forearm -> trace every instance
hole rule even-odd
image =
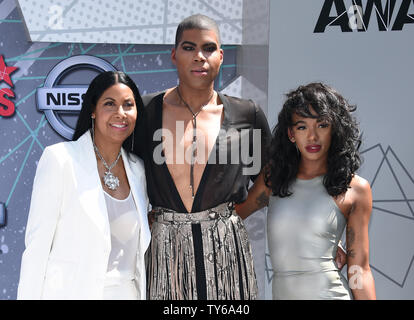
[[[369,267],[363,268],[353,265],[348,268],[348,273],[349,285],[355,300],[376,300],[376,295],[374,279],[371,270]]]
[[[250,200],[246,200],[245,202],[238,204],[235,205],[235,209],[237,213],[243,220],[245,219],[253,213],[258,210],[259,210],[267,205],[266,201],[259,203],[255,201]]]
[[[268,205],[269,201],[270,192],[271,190],[264,184],[263,174],[260,174],[256,180],[254,184],[249,190],[247,198],[243,203],[237,204],[235,205],[235,209],[237,213],[242,219],[246,219],[250,215],[256,211]]]

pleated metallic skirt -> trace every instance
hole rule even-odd
[[[234,206],[230,203],[224,203],[214,208],[195,213],[178,213],[168,209],[160,208],[153,208],[152,240],[146,255],[148,299],[155,300],[159,299],[164,300],[212,300],[235,299],[240,300],[257,298],[257,286],[252,254],[247,232],[241,219],[234,210]]]

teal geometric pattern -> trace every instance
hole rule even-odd
[[[7,208],[8,224],[0,230],[0,299],[16,299],[21,255],[24,249],[24,236],[30,202],[32,185],[37,163],[45,147],[64,140],[49,125],[43,113],[36,110],[35,94],[37,89],[42,87],[49,71],[59,62],[74,55],[87,54],[105,59],[117,69],[126,72],[137,84],[142,95],[178,85],[176,70],[170,59],[171,45],[100,44],[86,43],[32,43],[27,41],[23,22],[15,6],[10,7],[10,0],[0,2],[0,55],[3,55],[7,66],[16,66],[20,68],[10,76],[14,84],[15,100],[15,114],[8,118],[0,117],[0,200]],[[237,77],[237,56],[238,46],[223,46],[224,54],[224,61],[215,85],[215,90],[221,90]],[[5,86],[0,83],[0,89]]]

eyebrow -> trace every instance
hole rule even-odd
[[[196,46],[196,43],[195,43],[188,41],[184,41],[181,43],[181,47],[182,46],[186,44],[189,45]]]
[[[181,44],[181,46],[188,44],[187,45],[197,46],[197,44],[193,42],[189,41],[184,41]],[[213,45],[217,47],[217,44],[214,42],[209,42],[205,43],[201,46],[205,47],[207,46],[211,46]]]
[[[324,118],[318,118],[317,121],[317,123],[324,122],[329,122],[328,119]],[[305,121],[301,120],[298,121],[294,123],[293,122],[293,126],[297,126],[296,125],[301,123],[305,124]]]
[[[293,126],[295,126],[300,123],[306,123],[302,120],[300,120],[298,121],[294,123],[293,122]]]
[[[104,101],[107,100],[116,101],[114,98],[110,97],[107,97],[103,99]],[[130,96],[132,97],[128,97],[124,99],[125,101],[134,100],[134,97]]]
[[[214,42],[210,42],[203,44],[203,47],[210,46],[216,46],[217,48],[217,44]]]

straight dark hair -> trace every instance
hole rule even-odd
[[[213,30],[216,34],[219,45],[221,45],[220,31],[216,22],[212,19],[207,16],[199,14],[195,14],[184,19],[178,26],[176,31],[175,44],[175,48],[177,48],[181,40],[183,32],[186,30],[196,29],[203,30]]]
[[[137,118],[135,126],[136,127],[141,125],[143,121],[143,117],[144,107],[142,99],[138,89],[133,80],[128,75],[121,71],[107,71],[100,74],[93,79],[88,88],[88,89],[83,98],[82,106],[72,140],[75,141],[79,139],[87,130],[91,129],[92,123],[91,116],[95,110],[97,102],[102,95],[107,89],[116,84],[121,83],[129,87],[133,93],[137,110]],[[132,134],[124,141],[123,146],[125,149],[130,150],[132,145]]]

